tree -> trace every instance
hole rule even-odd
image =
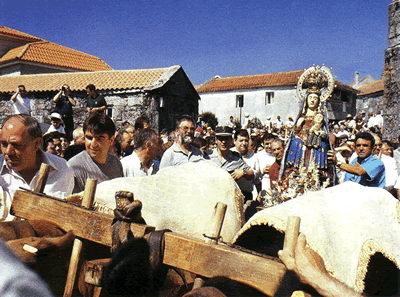
[[[215,128],[218,124],[218,120],[214,113],[210,112],[203,112],[201,115],[203,121],[209,125],[214,131],[215,129]]]

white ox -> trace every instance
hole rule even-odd
[[[327,269],[335,277],[357,291],[362,293],[367,285],[365,281],[371,259],[374,255],[382,254],[393,267],[391,271],[380,270],[377,266],[371,267],[377,274],[377,278],[383,279],[384,273],[388,274],[392,273],[395,279],[400,267],[400,202],[383,189],[364,187],[350,181],[340,185],[317,192],[309,192],[300,197],[270,208],[260,211],[249,220],[235,238],[235,242],[247,247],[247,240],[260,240],[260,233],[272,231],[275,235],[266,238],[277,238],[276,232],[285,233],[287,216],[299,216],[301,220],[300,232],[305,234],[309,245],[322,256],[325,262]],[[265,242],[253,243],[252,248],[258,245],[257,249],[263,245],[274,244]],[[372,287],[378,284],[367,284]],[[373,283],[379,282],[374,278]],[[388,287],[387,283],[381,285]],[[269,250],[264,248],[259,250]],[[259,234],[250,234],[255,232]]]
[[[244,224],[243,205],[243,197],[235,182],[227,172],[214,166],[208,162],[199,162],[164,168],[155,175],[146,177],[125,177],[103,182],[97,186],[95,198],[95,207],[98,211],[111,213],[115,206],[115,191],[129,191],[134,193],[134,198],[141,201],[143,205],[142,216],[148,225],[154,226],[158,229],[169,229],[175,232],[204,240],[203,234],[207,232],[213,216],[215,206],[219,201],[228,205],[221,234],[223,241],[230,242]]]

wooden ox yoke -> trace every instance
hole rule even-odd
[[[166,232],[164,236],[164,245],[163,264],[188,271],[207,278],[218,277],[224,277],[255,288],[269,296],[273,296],[279,289],[287,271],[285,266],[276,258],[251,253],[221,244],[211,244],[172,232]],[[71,204],[61,200],[38,193],[20,190],[15,193],[11,209],[12,215],[29,220],[44,220],[56,225],[67,232],[72,231],[77,238],[88,240],[100,244],[111,247],[112,243],[112,216]],[[132,223],[129,228],[135,237],[142,237],[147,233],[156,230],[152,227]],[[91,261],[100,275],[92,275],[93,282],[98,284],[102,269],[108,262],[108,260]],[[285,239],[285,245],[293,249],[295,244]],[[292,237],[297,238],[299,226]],[[72,250],[71,263],[75,256]],[[72,276],[72,287],[76,277]],[[66,287],[71,285],[67,279]],[[63,295],[68,296],[71,289]],[[94,197],[95,188],[91,194]]]

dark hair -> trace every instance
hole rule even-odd
[[[247,130],[245,129],[241,129],[236,131],[235,130],[234,136],[234,140],[237,140],[238,136],[246,137],[249,138],[249,134]]]
[[[158,135],[154,129],[148,128],[144,128],[146,129],[142,129],[136,132],[135,135],[134,139],[135,149],[139,149],[144,148],[147,142],[151,141],[154,136],[158,136]]]
[[[391,141],[387,140],[382,140],[382,145],[385,144],[392,148],[393,148],[393,145]]]
[[[189,121],[193,123],[193,124],[195,123],[193,119],[190,115],[183,115],[179,117],[176,122],[176,128],[178,128],[183,121]]]
[[[84,123],[83,128],[84,134],[86,131],[90,131],[96,134],[101,134],[105,133],[110,137],[114,136],[116,129],[115,125],[113,121],[113,120],[103,113],[93,113],[86,119]]]
[[[265,133],[263,139],[263,141],[273,139],[277,138],[276,137],[276,136],[270,133]]]
[[[42,138],[43,136],[42,130],[41,130],[39,122],[34,118],[26,114],[14,114],[16,115],[11,115],[6,117],[3,121],[3,125],[2,123],[1,128],[2,130],[6,122],[12,119],[16,119],[22,122],[23,124],[26,128],[26,132],[28,136],[31,139]]]
[[[88,84],[85,89],[89,89],[91,91],[96,91],[96,88],[94,84]]]
[[[200,149],[202,147],[208,145],[208,143],[204,138],[200,137],[195,137],[192,143],[192,144],[196,147]]]
[[[25,86],[22,84],[17,86],[19,87],[17,88],[23,87],[25,90]]]
[[[375,143],[375,141],[374,137],[371,133],[367,132],[360,132],[355,135],[355,141],[356,143],[358,139],[362,139],[370,141],[371,145],[371,147],[374,147]]]
[[[144,115],[142,115],[137,118],[135,122],[134,127],[135,130],[139,130],[144,128],[144,123],[146,123],[150,124],[150,121],[148,117]]]
[[[48,133],[44,135],[43,136],[43,150],[46,151],[49,143],[54,141],[54,139],[59,139],[64,135],[65,137],[65,134],[63,134],[57,131],[53,131],[53,132]]]

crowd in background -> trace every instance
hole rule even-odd
[[[159,133],[152,129],[150,120],[144,114],[131,122],[127,121],[116,127],[114,122],[105,115],[107,101],[97,91],[95,86],[91,84],[86,87],[87,96],[86,101],[87,121],[90,117],[92,121],[87,128],[109,135],[109,143],[106,152],[122,162],[122,175],[114,172],[111,176],[144,175],[155,174],[160,168],[203,159],[210,159],[219,166],[229,171],[237,182],[246,197],[254,198],[269,192],[278,175],[273,169],[270,173],[271,166],[282,158],[285,147],[296,127],[296,118],[290,116],[285,120],[278,115],[268,118],[264,123],[246,113],[243,125],[231,115],[227,123],[211,123],[200,115],[197,120],[184,116],[177,121],[175,131],[163,130]],[[399,143],[382,139],[385,127],[382,115],[362,112],[355,116],[349,115],[342,121],[329,121],[329,138],[331,147],[335,152],[337,160],[348,164],[357,157],[355,150],[356,133],[369,132],[375,137],[374,154],[385,164],[385,188],[397,197],[399,188],[400,152]],[[85,151],[88,151],[88,143],[97,146],[96,135],[91,135],[89,141],[85,126],[74,129],[73,111],[76,101],[68,85],[62,85],[53,99],[54,107],[50,115],[51,125],[43,132],[42,151],[56,155],[68,161]],[[22,84],[11,98],[15,114],[31,114],[31,101]],[[344,182],[344,172],[337,168],[339,182]],[[221,163],[221,158],[217,158],[216,154],[226,159],[228,165]],[[233,155],[223,153],[226,147],[233,152]],[[238,156],[249,168],[239,164]],[[244,172],[234,171],[238,165]],[[101,172],[108,169],[103,167],[97,175],[101,177]],[[95,156],[96,168],[100,166]],[[251,179],[251,187],[247,181]],[[110,178],[106,176],[103,180]],[[245,176],[245,181],[241,182]]]

